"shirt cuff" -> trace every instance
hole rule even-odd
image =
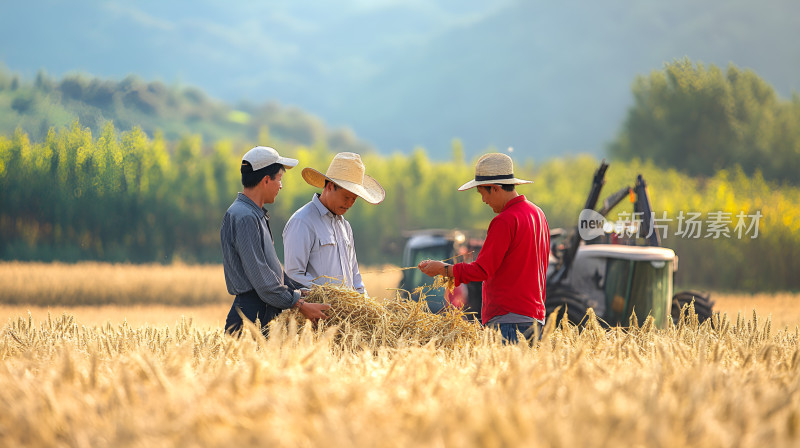
[[[459,280],[460,274],[459,276],[461,265],[463,263],[457,263],[452,265],[450,270],[454,281],[454,286],[458,286],[462,283]]]
[[[301,292],[298,290],[294,290],[293,292],[292,290],[293,298],[292,302],[289,308],[291,308],[295,306],[300,299],[301,297]]]

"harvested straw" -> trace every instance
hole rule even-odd
[[[454,307],[448,307],[435,314],[431,312],[425,299],[424,291],[420,291],[420,301],[413,301],[401,297],[402,290],[392,299],[377,299],[360,293],[350,288],[329,284],[314,287],[306,298],[306,302],[330,304],[331,308],[326,313],[328,318],[320,321],[318,330],[338,326],[335,341],[353,348],[364,346],[375,348],[381,346],[393,348],[410,345],[422,345],[432,342],[437,348],[452,348],[478,342],[481,338],[481,328],[479,324],[467,320],[462,310]],[[295,320],[300,328],[306,322],[296,309],[280,314],[278,321],[278,325],[288,325],[291,320]]]
[[[446,292],[452,293],[455,288],[454,277],[435,276],[433,285],[429,288],[436,289],[441,287],[445,288]]]

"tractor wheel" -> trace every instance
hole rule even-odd
[[[680,318],[682,308],[694,301],[694,308],[699,320],[701,324],[706,320],[712,317],[714,301],[710,300],[710,294],[696,291],[682,291],[677,293],[673,297],[671,312],[673,321],[676,325]]]
[[[560,325],[561,321],[565,315],[570,323],[574,325],[579,325],[585,322],[585,318],[588,308],[588,299],[586,295],[570,287],[558,285],[548,285],[545,302],[546,314],[546,318],[550,319],[553,312],[557,313],[552,317],[556,319],[556,325]]]

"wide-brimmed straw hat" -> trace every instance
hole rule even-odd
[[[385,191],[375,179],[365,174],[365,167],[359,155],[354,153],[345,152],[336,154],[331,162],[325,175],[312,168],[303,168],[302,175],[307,183],[315,187],[324,188],[326,179],[343,188],[357,195],[371,204],[377,204],[383,201],[385,197]]]
[[[458,188],[460,192],[477,186],[489,184],[526,184],[534,182],[515,178],[513,172],[513,161],[508,155],[500,153],[490,153],[481,157],[476,164],[475,169],[475,178]]]

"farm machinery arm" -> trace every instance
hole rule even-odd
[[[603,201],[603,208],[598,211],[599,214],[605,217],[615,206],[625,198],[630,196],[631,189],[628,185],[615,192]]]
[[[647,241],[647,245],[652,246],[661,247],[661,242],[659,234],[655,231],[653,219],[654,215],[652,206],[650,202],[646,187],[646,183],[641,174],[637,176],[634,188],[627,186],[623,187],[619,190],[611,195],[603,201],[603,207],[597,212],[604,217],[620,202],[627,196],[632,196],[631,200],[634,204],[634,219],[641,219],[641,225],[637,232],[637,236],[643,238]]]
[[[639,236],[644,237],[649,246],[661,247],[661,242],[660,237],[654,226],[653,219],[654,215],[647,191],[645,182],[640,173],[637,177],[634,192],[636,197],[634,207],[634,214],[640,214],[642,224],[639,230]]]
[[[562,249],[555,251],[558,258],[558,263],[553,274],[552,283],[560,283],[567,278],[571,266],[576,254],[580,243],[579,224],[570,232],[567,235]],[[609,164],[602,160],[600,167],[595,171],[590,191],[583,209],[594,210],[598,201],[600,193],[605,182],[605,174]]]
[[[646,188],[646,184],[642,176],[638,175],[634,188],[627,186],[623,187],[606,198],[602,203],[602,207],[597,213],[604,217],[625,198],[633,194],[634,210],[634,216],[641,218],[642,224],[638,235],[645,238],[649,246],[661,246],[660,237],[654,228],[652,208]],[[562,247],[555,252],[559,260],[552,278],[554,283],[559,283],[567,278],[580,243],[580,235],[577,227],[568,233]],[[594,210],[597,205],[601,190],[605,183],[605,175],[608,165],[604,160],[594,174],[591,188],[583,209]]]

